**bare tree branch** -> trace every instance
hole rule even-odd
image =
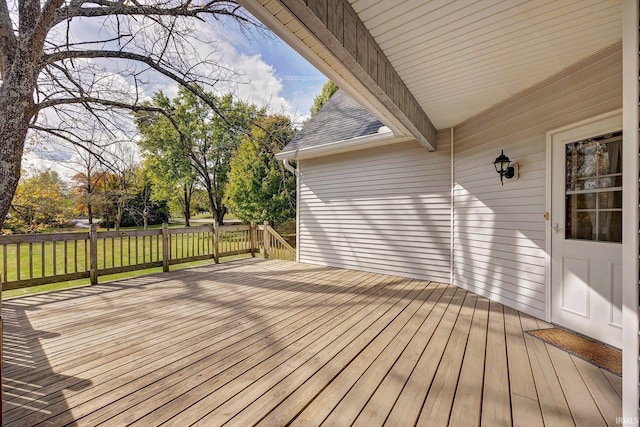
[[[72,19],[78,17],[100,17],[116,15],[123,16],[178,16],[189,17],[203,20],[202,15],[209,15],[217,19],[221,16],[229,16],[239,21],[255,25],[259,25],[246,14],[239,14],[240,7],[233,1],[215,0],[207,2],[199,6],[194,6],[190,0],[173,7],[162,7],[150,5],[141,5],[137,2],[107,1],[99,0],[90,2],[99,6],[97,7],[81,7],[74,10],[69,8],[63,8],[58,11],[54,24],[55,25],[68,19]]]
[[[46,55],[45,62],[52,63],[67,59],[114,58],[123,59],[140,62],[147,65],[151,68],[182,85],[195,95],[202,99],[211,109],[230,125],[232,124],[227,121],[224,114],[199,86],[187,81],[185,77],[177,74],[170,69],[171,65],[167,63],[161,64],[153,59],[149,56],[129,52],[113,50],[87,50],[81,51],[79,50],[75,51],[67,51],[57,52]],[[45,108],[56,104],[48,105],[46,102],[39,105],[39,109]]]

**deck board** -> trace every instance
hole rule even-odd
[[[371,273],[271,260],[249,259],[5,301],[3,408],[5,425],[158,425],[165,422],[171,425],[362,425],[511,425],[533,425],[611,425],[620,411],[620,378],[545,344],[522,332],[545,324],[511,309],[449,285]]]

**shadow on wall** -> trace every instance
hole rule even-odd
[[[444,282],[450,282],[450,177],[449,132],[441,132],[438,152],[428,152],[416,142],[403,143],[303,161],[301,195],[299,202],[300,216],[300,261],[345,268],[349,268]]]

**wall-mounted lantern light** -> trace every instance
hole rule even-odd
[[[503,178],[510,179],[518,179],[518,165],[514,163],[511,167],[511,162],[508,156],[504,155],[503,149],[500,154],[493,163],[496,171],[500,176],[501,184],[504,185]]]

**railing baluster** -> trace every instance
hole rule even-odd
[[[57,275],[57,241],[54,240],[52,243],[52,250],[53,270],[53,274],[54,276]]]
[[[123,237],[120,237],[119,240],[119,245],[120,257],[119,266],[123,266],[124,265],[123,248]]]
[[[67,274],[68,272],[68,241],[65,240],[64,243],[64,250],[63,254],[64,258],[64,273]]]
[[[74,272],[78,273],[78,240],[74,240]]]
[[[20,262],[21,258],[20,243],[16,243],[16,279],[19,280],[21,279]]]
[[[44,251],[44,242],[40,242],[40,276],[38,277],[44,277],[45,275],[45,270]]]
[[[8,278],[8,261],[7,250],[8,252],[7,244],[3,244],[3,283],[6,283]]]
[[[28,250],[29,260],[28,267],[29,265],[29,279],[32,279],[33,277],[33,246],[32,242],[29,242]]]

